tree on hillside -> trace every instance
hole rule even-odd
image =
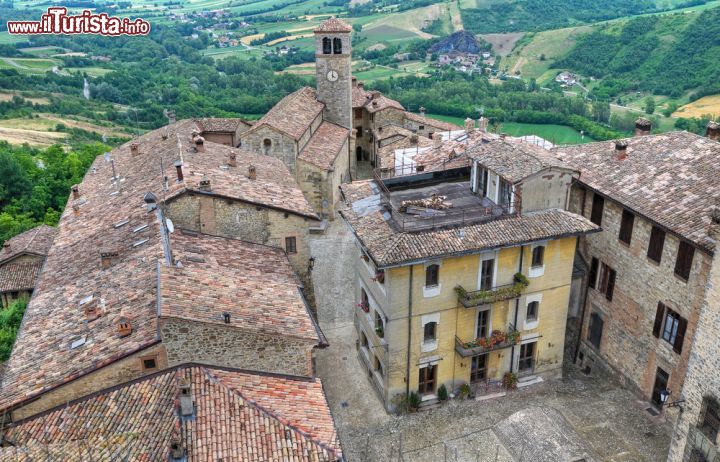
[[[644,111],[645,109],[646,114],[653,114],[655,111],[655,102],[653,97],[649,96],[645,99]]]

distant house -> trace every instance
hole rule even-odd
[[[443,55],[439,55],[438,59],[438,63],[442,65],[446,64],[450,64],[452,61],[452,59],[450,55],[446,54],[441,54]]]
[[[406,61],[410,59],[410,53],[406,53],[397,53],[392,57],[397,61]]]
[[[24,232],[4,242],[0,254],[0,304],[1,308],[7,308],[10,303],[20,298],[30,298],[35,287],[35,283],[56,233],[57,229],[46,225],[42,225]]]
[[[577,76],[569,72],[565,71],[556,76],[555,81],[562,85],[571,86],[575,85],[577,82]]]

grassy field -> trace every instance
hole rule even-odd
[[[540,124],[532,124],[512,122],[505,122],[500,125],[497,131],[499,133],[505,133],[511,136],[520,137],[518,136],[534,135],[547,140],[555,144],[579,144],[595,141],[585,135],[584,139],[579,132],[570,127],[562,125]],[[427,116],[455,124],[462,127],[464,126],[464,118],[458,117],[431,114]]]
[[[688,118],[693,117],[701,117],[706,115],[710,115],[714,118],[720,117],[720,95],[713,95],[711,96],[707,96],[685,105],[679,108],[673,115],[675,117],[684,117]]]

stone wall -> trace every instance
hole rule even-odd
[[[520,196],[522,211],[527,212],[552,208],[565,209],[568,196],[573,177],[570,172],[557,169],[551,169],[534,175],[524,180],[520,191],[516,191]]]
[[[298,152],[298,145],[294,139],[275,130],[267,126],[263,126],[249,133],[243,134],[242,139],[242,146],[251,151],[256,153],[270,155],[283,161],[291,173],[295,171],[295,162]],[[264,142],[267,138],[271,143],[269,147],[265,146]]]
[[[323,34],[315,34],[317,99],[325,103],[324,120],[330,121],[348,129],[352,129],[352,102],[351,89],[352,85],[351,56],[351,46],[350,33],[327,33]],[[338,37],[342,44],[342,54],[323,54],[322,38],[329,38],[333,40]],[[338,77],[335,81],[331,81],[326,77],[330,70],[337,72]]]
[[[171,318],[161,319],[161,334],[167,353],[167,358],[169,366],[190,362],[194,362],[227,367],[233,367],[268,372],[312,377],[312,351],[317,342],[285,336],[261,334],[238,328]]]
[[[667,232],[660,265],[646,257],[652,223],[636,215],[630,245],[623,244],[618,238],[623,207],[606,198],[601,226],[604,231],[581,239],[580,252],[589,265],[593,256],[617,271],[613,300],[609,302],[603,293],[589,287],[587,291],[581,349],[584,358],[590,358],[614,373],[622,383],[647,400],[651,397],[658,366],[670,374],[668,387],[676,396],[682,387],[699,312],[704,296],[704,289],[709,273],[711,257],[696,249],[689,281],[685,282],[673,273],[680,239]],[[687,320],[687,329],[681,354],[677,354],[669,343],[652,335],[658,302],[662,302]],[[593,193],[576,187],[572,191],[571,210],[583,210],[585,216],[590,217]],[[603,321],[603,331],[599,350],[587,341],[590,318],[595,311]]]
[[[203,132],[203,136],[206,141],[225,145],[230,146],[236,146],[237,139],[234,133],[212,132]]]
[[[716,255],[712,265],[705,299],[700,312],[695,339],[690,356],[688,369],[682,394],[674,393],[670,398],[671,402],[680,399],[686,400],[681,405],[684,412],[679,412],[681,408],[671,408],[666,411],[671,419],[677,418],[668,460],[672,462],[689,461],[693,450],[702,454],[708,462],[720,462],[719,439],[712,441],[697,428],[703,413],[704,399],[709,398],[720,402],[720,364],[718,360],[720,348],[720,340],[718,336],[720,329],[720,257]],[[716,229],[715,240],[720,242],[720,234]]]
[[[39,413],[72,400],[80,398],[94,392],[138,378],[169,367],[163,344],[158,344],[90,373],[43,394],[37,399],[14,411],[12,415],[14,421],[28,417]],[[157,368],[150,370],[143,370],[142,359],[149,357],[156,358]]]

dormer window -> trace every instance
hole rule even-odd
[[[342,40],[339,38],[334,38],[333,41],[333,53],[336,54],[342,54]]]
[[[330,38],[326,37],[322,39],[323,53],[324,54],[332,54],[332,42]]]

